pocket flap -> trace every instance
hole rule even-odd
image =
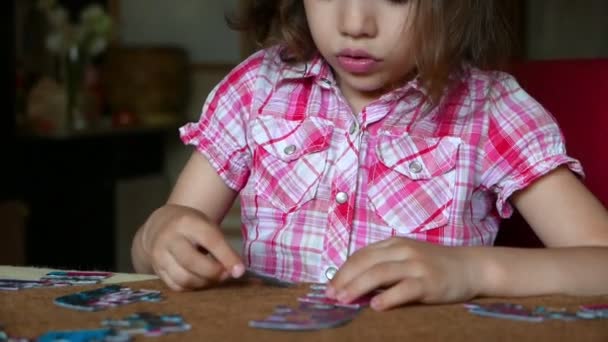
[[[428,137],[404,136],[398,137],[386,135],[381,137],[377,147],[377,153],[381,162],[386,166],[412,179],[428,179],[446,173],[454,168],[457,160],[457,151],[461,141],[459,138],[451,137]]]
[[[327,149],[329,146],[333,129],[333,123],[329,120],[317,117],[308,117],[300,121],[287,120],[273,116],[260,116],[253,121],[251,133],[254,141],[269,153],[286,162],[296,160],[306,154],[317,152]]]

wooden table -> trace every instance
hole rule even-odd
[[[285,332],[248,328],[248,320],[265,318],[278,304],[296,305],[298,296],[305,294],[308,290],[306,285],[289,288],[270,287],[248,282],[237,282],[218,288],[195,292],[179,293],[170,291],[157,279],[137,282],[130,282],[124,285],[136,289],[160,289],[167,298],[162,303],[138,303],[98,312],[81,312],[59,307],[52,303],[54,297],[97,286],[45,289],[34,289],[15,292],[0,292],[0,323],[4,324],[8,333],[15,336],[34,337],[49,330],[90,329],[99,328],[102,320],[108,318],[118,319],[139,311],[149,311],[155,313],[180,313],[192,327],[190,332],[172,334],[159,338],[148,338],[138,337],[136,341],[295,341],[315,342],[328,341],[504,341],[608,341],[608,320],[580,321],[571,322],[553,321],[534,323],[479,317],[468,313],[462,305],[412,305],[381,313],[365,309],[350,323],[342,327],[312,332]],[[503,301],[520,303],[527,306],[564,307],[574,310],[581,304],[608,303],[608,297],[589,297],[581,298],[558,296],[551,296],[512,300],[498,299],[483,299],[478,302],[492,302]],[[120,275],[127,281],[136,279],[142,275]]]

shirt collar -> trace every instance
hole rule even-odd
[[[324,58],[317,52],[308,62],[302,62],[293,64],[284,62],[281,71],[281,81],[290,80],[300,80],[310,78],[327,81],[335,84],[335,80],[331,68]],[[411,80],[387,93],[384,96],[391,99],[397,99],[401,97],[409,91],[414,90],[419,92],[425,96],[428,94],[422,83],[422,81],[418,75]]]
[[[308,78],[312,77],[316,79],[329,78],[333,78],[330,66],[325,61],[317,52],[308,62],[302,62],[293,64],[289,63],[284,63],[281,72],[281,80],[295,80]]]

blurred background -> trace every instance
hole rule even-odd
[[[232,68],[253,51],[253,42],[227,28],[223,16],[249,0],[60,0],[6,0],[1,3],[8,19],[2,23],[7,101],[1,114],[0,151],[0,265],[25,265],[80,269],[94,269],[131,272],[130,247],[133,234],[153,210],[163,204],[191,150],[179,142],[177,128],[187,121],[197,119],[202,105],[209,92]],[[589,58],[608,57],[608,0],[563,0],[541,1],[506,0],[515,46],[512,58],[518,60]],[[235,248],[240,249],[239,208],[235,206],[224,222],[226,234]]]

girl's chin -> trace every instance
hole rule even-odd
[[[386,84],[377,78],[372,76],[364,77],[366,76],[358,77],[359,76],[353,77],[351,76],[345,80],[349,87],[352,89],[362,93],[380,93],[386,88]]]
[[[364,85],[358,84],[351,84],[351,88],[356,91],[362,94],[364,94],[373,97],[378,97],[386,92],[385,89],[386,89],[384,85],[382,84],[373,84],[369,85],[365,84]]]

